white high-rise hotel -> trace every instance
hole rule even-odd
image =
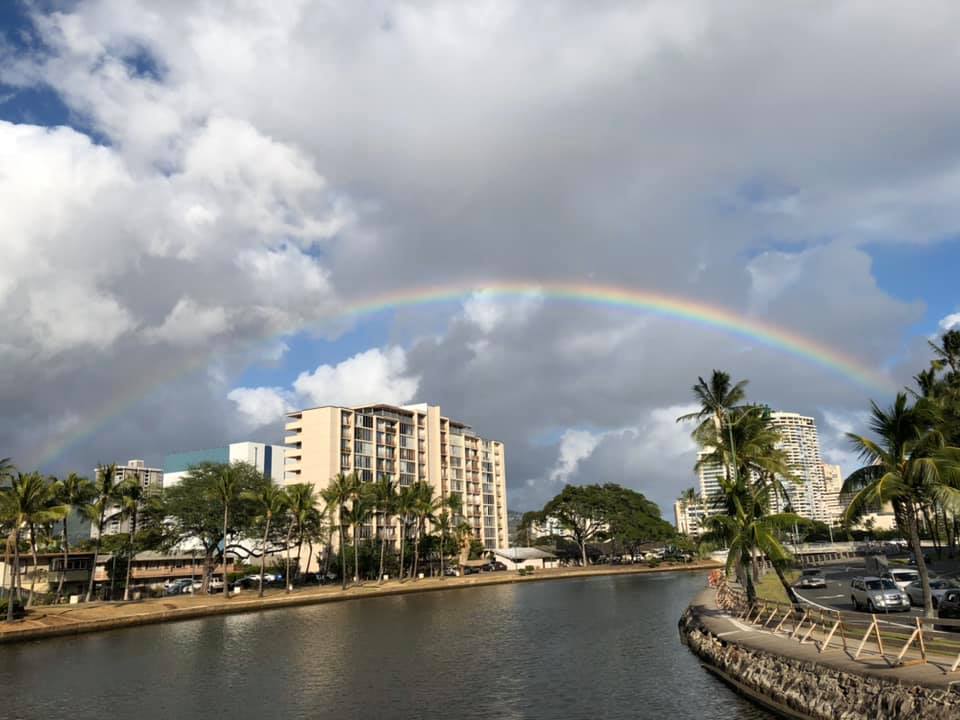
[[[788,462],[793,470],[796,482],[783,482],[788,495],[788,503],[778,496],[771,509],[775,512],[783,511],[788,505],[799,515],[830,524],[837,522],[840,510],[837,498],[838,488],[831,488],[828,492],[816,425],[813,418],[794,413],[777,411],[770,414],[771,424],[781,434],[782,440],[779,447],[786,453]],[[678,502],[675,508],[678,528],[684,527],[692,534],[698,534],[701,518],[724,511],[715,500],[720,494],[720,482],[726,472],[721,463],[705,463],[698,468],[701,501],[698,507],[687,508],[684,503]],[[839,476],[839,468],[828,466],[834,474]],[[702,459],[707,453],[700,452],[697,460]]]

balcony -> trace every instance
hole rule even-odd
[[[284,443],[289,445],[290,444],[294,444],[298,445],[301,443],[302,437],[299,433],[295,435],[288,435],[284,437]]]
[[[290,422],[286,423],[285,430],[289,432],[298,432],[302,430],[302,419],[297,419]]]

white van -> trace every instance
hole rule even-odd
[[[907,586],[914,582],[920,582],[920,576],[918,571],[906,568],[891,568],[882,575],[883,578],[889,579],[895,583],[900,590],[905,590]]]

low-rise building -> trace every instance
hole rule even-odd
[[[557,567],[559,561],[553,553],[535,547],[512,547],[510,548],[497,548],[492,551],[494,559],[505,564],[508,570],[517,570],[531,566],[538,569]]]
[[[56,591],[62,574],[64,582],[64,596],[84,595],[88,586],[93,558],[93,552],[70,552],[64,565],[63,553],[38,553],[36,569],[31,554],[22,555],[19,560],[21,578],[20,584],[26,593],[36,574],[35,592],[40,593],[52,593]],[[131,588],[137,590],[157,590],[170,580],[193,578],[200,579],[203,574],[203,555],[196,553],[167,555],[150,551],[135,554],[131,568]],[[114,560],[113,554],[101,554],[97,556],[94,580],[95,595],[100,596],[111,581],[110,565]],[[0,580],[5,588],[10,586],[10,568],[0,557]],[[234,571],[236,559],[228,554],[226,570],[228,574]],[[223,564],[214,566],[213,577],[222,579],[224,571]],[[114,586],[122,588],[124,578],[114,578]]]

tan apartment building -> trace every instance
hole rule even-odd
[[[288,413],[285,483],[308,482],[323,490],[336,474],[356,471],[362,482],[369,482],[386,474],[403,487],[421,481],[431,484],[436,495],[460,494],[463,504],[464,519],[470,524],[474,535],[488,549],[509,547],[506,493],[504,447],[502,442],[481,438],[468,425],[441,415],[440,407],[423,404],[402,406],[380,404],[352,407],[324,406]],[[386,528],[385,537],[397,537],[398,527]],[[373,527],[365,527],[360,535],[372,537]]]

